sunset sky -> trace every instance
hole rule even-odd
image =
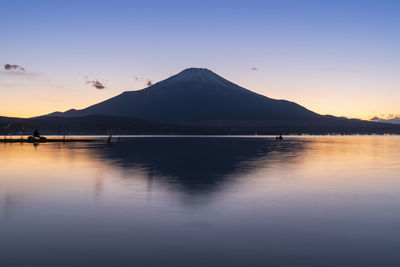
[[[294,101],[318,113],[367,119],[375,115],[400,114],[400,0],[364,0],[310,1],[306,0],[252,1],[91,1],[37,1],[2,0],[0,8],[0,116],[30,117],[73,108],[80,109],[126,91],[145,88],[149,82],[158,82],[188,67],[205,67],[229,80],[251,90],[269,97]]]

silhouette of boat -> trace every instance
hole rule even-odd
[[[43,142],[47,141],[47,138],[42,136],[30,136],[27,138],[28,142],[36,143],[34,142]]]

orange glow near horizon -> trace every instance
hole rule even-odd
[[[275,99],[283,99],[295,102],[305,107],[310,110],[323,115],[331,115],[340,117],[355,118],[367,120],[371,119],[373,116],[383,114],[396,114],[398,106],[394,98],[388,101],[382,100],[380,105],[370,105],[376,100],[376,96],[363,96],[364,101],[354,102],[351,100],[357,96],[349,98],[344,97],[327,93],[327,98],[322,94],[318,96],[309,95],[309,92],[297,92],[293,93],[288,91],[280,90],[265,92],[258,90],[256,92]],[[105,90],[101,92],[84,92],[83,94],[71,93],[68,95],[61,94],[52,96],[51,98],[41,98],[37,92],[35,97],[24,97],[16,95],[0,100],[0,116],[11,117],[28,118],[48,114],[57,111],[66,111],[70,109],[82,109],[115,96],[124,91],[111,90],[107,91]]]
[[[97,103],[108,99],[108,97],[98,97],[94,98],[92,97],[89,99],[82,99],[67,101],[50,101],[46,103],[42,101],[32,101],[22,100],[13,102],[9,101],[6,103],[1,103],[0,112],[0,116],[5,117],[29,118],[43,115],[58,111],[64,112],[70,109],[83,109]],[[318,105],[318,100],[310,99],[298,99],[289,99],[281,97],[272,97],[278,99],[283,99],[295,102],[314,112],[324,115],[331,115],[339,117],[355,118],[360,119],[367,120],[371,119],[375,115],[379,116],[382,114],[393,114],[392,110],[396,110],[396,106],[394,102],[392,105],[386,105],[379,109],[377,108],[372,111],[362,112],[358,111],[368,108],[368,104],[364,103],[353,103],[352,106],[349,102],[348,106],[342,105],[341,104],[340,109],[333,103],[322,103]]]

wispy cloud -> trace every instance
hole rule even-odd
[[[353,69],[341,69],[333,67],[327,67],[323,68],[323,71],[330,72],[347,73],[357,73],[357,70]]]
[[[4,67],[5,70],[18,70],[25,71],[25,68],[21,66],[14,64],[5,64]]]
[[[98,79],[94,80],[89,80],[88,76],[86,75],[84,75],[84,79],[86,80],[86,84],[90,85],[95,88],[99,90],[103,90],[103,89],[107,88],[104,82],[100,82]]]
[[[378,121],[382,118],[377,117],[379,116],[375,116],[369,119],[372,121]]]
[[[151,80],[147,80],[146,86],[148,86],[148,87],[153,85],[153,81]]]
[[[154,81],[148,78],[138,77],[140,76],[134,75],[134,77],[135,81],[139,82],[143,82],[146,81],[145,85],[148,86],[148,87],[153,85],[154,83],[152,82]]]
[[[3,64],[3,69],[0,69],[0,75],[4,75],[21,76],[33,76],[37,74],[35,73],[33,73],[28,71],[27,72],[25,68],[19,65],[13,64],[5,64],[4,66]]]

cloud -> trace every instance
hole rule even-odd
[[[97,80],[94,80],[90,81],[86,81],[86,84],[89,84],[95,88],[101,90],[106,88],[105,84],[100,82]]]
[[[134,77],[135,81],[144,81],[144,78],[143,77],[135,76]]]
[[[384,117],[386,119],[400,119],[400,114],[386,114],[388,115],[381,114],[383,118]]]
[[[100,81],[96,79],[97,80],[89,80],[88,76],[86,75],[83,76],[86,81],[86,84],[88,84],[92,86],[97,89],[102,90],[106,88],[107,88],[105,84],[106,83],[100,82]]]
[[[256,67],[251,67],[251,70],[256,71],[259,69]]]
[[[134,75],[134,77],[135,81],[140,82],[146,81],[145,85],[148,87],[153,85],[154,83],[152,82],[154,81],[148,78],[145,78]]]
[[[18,65],[12,64],[5,64],[4,67],[4,69],[9,71],[14,70],[18,70],[25,71],[25,68]]]
[[[147,80],[146,86],[148,86],[148,87],[153,85],[153,81],[151,80]]]

